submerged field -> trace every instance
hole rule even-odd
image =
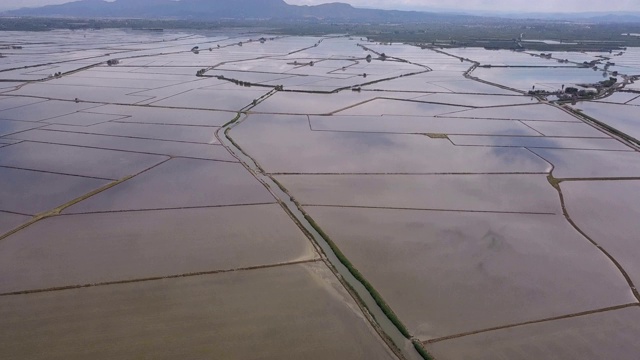
[[[281,359],[286,358],[333,359],[637,359],[639,300],[636,284],[640,281],[637,200],[640,184],[639,124],[640,94],[633,76],[640,75],[640,51],[633,47],[622,53],[558,53],[549,59],[524,52],[424,48],[403,44],[382,45],[354,36],[294,37],[236,31],[188,32],[100,31],[0,32],[3,57],[0,61],[0,318],[0,357],[8,359],[159,358]],[[526,93],[533,87],[550,91],[608,79],[617,70],[618,86],[590,100],[564,104]],[[617,63],[604,70],[579,67],[604,56]]]

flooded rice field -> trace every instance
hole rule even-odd
[[[24,169],[47,172],[56,172],[71,175],[98,178],[112,180],[117,180],[133,173],[137,173],[149,168],[169,159],[167,156],[140,154],[100,149],[86,149],[55,144],[28,142],[23,142],[0,149],[0,166],[9,167],[19,167]]]
[[[474,211],[535,213],[556,214],[561,212],[557,199],[557,194],[549,185],[545,175],[521,175],[515,174],[499,175],[471,174],[469,175],[327,175],[321,176],[299,175],[290,175],[276,176],[276,180],[296,196],[296,200],[302,204],[339,207],[363,207]],[[520,198],[518,202],[512,201],[515,197]]]
[[[8,167],[0,167],[0,196],[3,200],[0,204],[0,211],[26,215],[35,215],[53,210],[59,206],[79,198],[86,194],[101,188],[109,184],[110,180],[92,178],[39,171],[12,168]],[[8,149],[12,146],[6,146],[0,149]]]
[[[533,89],[546,90],[552,91],[561,89],[563,85],[567,87],[583,83],[592,83],[607,79],[606,73],[603,78],[603,72],[593,70],[588,68],[561,67],[559,68],[545,68],[543,72],[538,68],[481,68],[473,72],[473,75],[483,80],[504,85],[516,89],[524,91]]]
[[[174,158],[127,181],[123,182],[80,203],[70,206],[66,213],[75,213],[155,209],[169,209],[258,204],[273,203],[277,201],[241,164],[224,162],[219,162],[196,159]]]
[[[635,245],[640,225],[635,220],[640,214],[640,210],[637,205],[640,192],[640,181],[634,180],[627,181],[582,181],[570,182],[560,185],[565,196],[567,209],[576,223],[590,239],[604,247],[619,261],[635,284],[640,283],[640,265],[636,260],[640,254],[638,249]]]
[[[447,358],[488,360],[499,359],[519,359],[532,360],[557,357],[565,359],[598,357],[598,354],[605,353],[615,359],[632,360],[640,349],[637,342],[632,340],[640,335],[638,324],[640,313],[638,306],[628,308],[542,323],[538,323],[495,331],[489,335],[485,333],[463,337],[435,344],[431,348],[435,358]]]
[[[636,93],[629,93],[635,97],[621,99],[626,102],[618,103],[609,103],[609,98],[605,99],[601,102],[582,102],[574,106],[574,108],[591,117],[601,121],[630,136],[636,139],[640,139],[640,122],[637,117],[640,113],[640,102],[635,101],[640,94],[640,92]]]
[[[230,133],[254,159],[269,173],[364,173],[386,174],[391,173],[411,174],[490,173],[545,173],[551,169],[551,165],[525,148],[463,148],[454,146],[445,138],[432,138],[424,134],[411,134],[315,131],[310,128],[308,116],[255,115],[249,117]]]
[[[639,152],[640,50],[631,48],[622,53],[551,53],[425,48],[404,44],[381,44],[350,36],[294,37],[233,30],[203,32],[102,30],[0,33],[0,43],[11,46],[0,61],[0,318],[0,357],[27,359],[200,358],[249,359],[511,359],[637,359],[640,279],[638,229]],[[566,97],[559,92],[571,86],[597,89],[587,97]],[[597,83],[614,77],[617,82],[604,88]]]
[[[70,285],[107,283],[115,281],[227,270],[273,264],[311,260],[318,257],[316,251],[303,234],[280,208],[277,204],[263,205],[151,211],[146,212],[83,214],[46,219],[35,224],[0,243],[1,272],[18,274],[12,277],[2,277],[0,284],[0,293],[5,293],[65,287]]]
[[[0,297],[0,312],[4,321],[0,331],[1,351],[3,358],[57,359],[91,358],[96,359],[126,358],[140,354],[158,359],[197,358],[216,356],[233,359],[295,358],[316,359],[338,358],[349,359],[394,359],[393,355],[377,337],[353,300],[323,263],[314,263],[169,279]]]
[[[560,215],[482,213],[471,210],[454,212],[440,211],[322,207],[307,207],[310,214],[353,263],[376,288],[404,322],[414,336],[424,341],[531,321],[632,303],[636,300],[626,282],[617,269],[597,248],[587,241]]]

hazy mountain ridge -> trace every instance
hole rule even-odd
[[[164,18],[195,19],[204,20],[227,19],[307,19],[312,18],[350,21],[401,22],[417,22],[438,19],[469,18],[469,15],[439,14],[413,11],[381,10],[356,8],[346,3],[332,3],[313,6],[304,6],[290,5],[282,0],[182,0],[178,1],[168,0],[118,0],[111,2],[106,2],[102,0],[83,0],[60,5],[52,5],[36,8],[27,8],[5,12],[4,15],[15,16],[50,16],[73,17]]]
[[[473,12],[456,12],[436,9],[419,11],[397,10],[384,10],[357,8],[345,3],[331,3],[313,6],[288,5],[284,0],[116,0],[112,2],[101,0],[81,0],[60,5],[52,5],[35,8],[26,8],[4,12],[0,15],[13,16],[100,18],[182,19],[189,20],[250,19],[326,19],[350,22],[390,22],[463,21],[472,18],[477,20],[483,17],[510,19],[538,19],[556,21],[580,21],[606,23],[640,23],[640,12],[547,13]]]

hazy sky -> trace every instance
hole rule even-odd
[[[476,10],[506,12],[579,12],[602,11],[633,11],[640,12],[640,0],[616,0],[612,1],[594,0],[332,0],[350,3],[355,6],[394,9],[427,9]],[[69,2],[69,0],[0,0],[0,8],[5,9],[11,8],[28,7]],[[315,4],[333,2],[325,0],[284,0],[291,4]]]

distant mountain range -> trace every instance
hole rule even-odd
[[[640,23],[640,12],[596,13],[546,13],[448,12],[446,10],[416,11],[381,10],[357,8],[345,3],[332,3],[313,6],[288,5],[284,0],[117,0],[113,1],[95,0],[81,0],[60,5],[52,5],[35,8],[26,8],[0,13],[5,16],[69,17],[84,18],[125,18],[158,19],[214,20],[227,19],[239,19],[294,20],[307,19],[332,20],[348,22],[399,22],[435,22],[462,21],[484,17],[519,19],[524,18],[534,19],[602,22],[633,22]]]
[[[436,18],[443,20],[455,18],[459,19],[460,15],[443,15],[423,12],[367,9],[356,8],[348,4],[340,3],[333,3],[314,6],[302,6],[290,5],[282,0],[127,0],[117,0],[110,2],[99,0],[83,0],[59,5],[53,5],[36,8],[26,8],[5,12],[4,15],[13,16],[66,17],[99,18],[158,18],[203,20],[232,19],[326,19],[363,22],[369,21],[376,22],[419,22],[432,20]],[[471,17],[467,15],[462,17]]]

